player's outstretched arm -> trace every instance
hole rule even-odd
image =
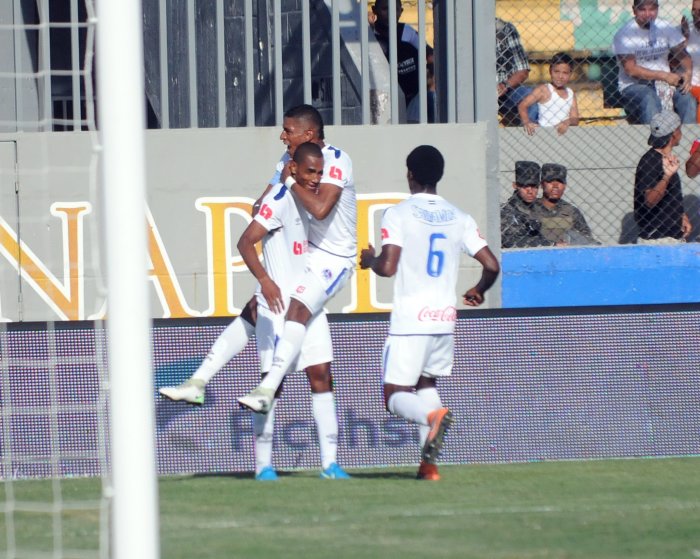
[[[375,256],[375,248],[370,244],[368,248],[362,250],[360,257],[360,265],[362,269],[370,269],[380,276],[385,277],[392,277],[396,272],[402,249],[398,245],[386,244],[382,247],[382,251],[379,256]]]
[[[483,266],[482,275],[477,285],[468,290],[463,297],[463,304],[471,306],[478,306],[482,304],[484,300],[484,294],[495,282],[500,272],[500,266],[497,259],[487,245],[477,252],[473,257]]]

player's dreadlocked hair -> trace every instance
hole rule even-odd
[[[442,177],[444,170],[444,159],[439,150],[432,146],[428,145],[421,145],[412,150],[408,156],[406,162],[407,168],[412,174],[416,182],[422,186],[430,186],[434,188]]]
[[[291,108],[285,112],[284,117],[298,119],[306,121],[312,127],[318,131],[318,136],[320,140],[324,140],[324,125],[322,117],[318,110],[312,106],[307,104],[303,104]]]

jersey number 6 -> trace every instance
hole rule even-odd
[[[430,243],[427,261],[426,270],[429,276],[433,277],[437,277],[441,275],[443,269],[445,257],[444,252],[435,248],[435,244],[437,240],[447,238],[443,233],[435,233],[430,236]]]

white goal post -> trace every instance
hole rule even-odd
[[[146,274],[148,263],[146,228],[146,203],[144,137],[145,122],[141,1],[136,0],[101,0],[96,2],[97,16],[98,119],[102,149],[103,208],[105,227],[108,297],[108,324],[111,403],[110,423],[113,489],[112,550],[114,559],[156,559],[159,555],[159,533],[154,436],[153,376],[151,363],[150,320]]]

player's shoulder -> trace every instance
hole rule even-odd
[[[349,155],[343,150],[334,145],[330,144],[325,144],[322,150],[326,162],[339,161],[337,162],[345,161],[350,162],[351,160]]]

